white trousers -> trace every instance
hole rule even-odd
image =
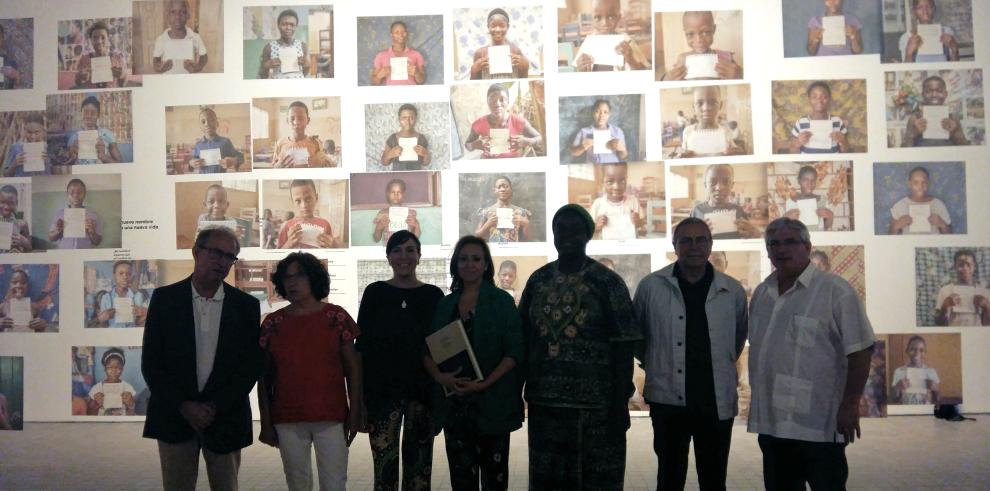
[[[311,465],[311,448],[315,447],[319,487],[320,491],[345,491],[348,451],[342,424],[335,422],[303,422],[275,424],[278,440],[278,445],[289,491],[311,491],[313,484]]]

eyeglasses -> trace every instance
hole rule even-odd
[[[238,260],[238,256],[217,248],[209,247],[202,247],[201,250],[207,252],[209,258],[213,260],[223,260],[232,263]]]
[[[772,248],[783,247],[793,247],[800,244],[804,244],[803,240],[791,238],[787,238],[789,239],[779,240],[773,239],[767,242],[767,246]]]
[[[690,237],[682,237],[677,240],[676,244],[679,246],[689,246],[693,245],[704,246],[710,244],[712,240],[709,236],[699,236],[694,238]]]

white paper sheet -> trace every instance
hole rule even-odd
[[[736,232],[737,228],[735,223],[736,217],[736,211],[733,209],[727,209],[725,210],[718,210],[705,214],[704,219],[709,221],[711,224],[711,233],[714,235],[719,234]]]
[[[98,155],[96,145],[99,138],[99,134],[97,130],[82,130],[77,133],[78,154],[76,158],[83,160],[98,160]]]
[[[804,224],[809,227],[813,226],[817,228],[819,222],[819,218],[817,215],[817,200],[813,198],[808,198],[806,199],[800,199],[796,201],[797,207],[800,214],[800,221]]]
[[[113,80],[111,59],[110,56],[92,57],[91,60],[91,82],[95,84],[109,82]]]
[[[42,156],[46,148],[46,142],[24,142],[22,145],[25,157],[23,168],[24,172],[37,172],[44,171],[44,160]]]
[[[114,320],[119,323],[133,323],[135,319],[133,313],[133,300],[129,297],[123,297],[113,296],[113,307],[115,311]]]
[[[977,312],[974,303],[974,298],[977,293],[976,287],[965,285],[954,285],[952,288],[954,293],[960,296],[960,303],[952,307],[953,313],[960,313],[971,314]]]
[[[842,14],[837,16],[826,16],[822,17],[822,26],[824,30],[822,40],[822,44],[828,46],[845,46],[846,42],[845,25],[845,18]]]
[[[495,45],[488,47],[488,56],[489,66],[488,70],[490,74],[503,74],[512,72],[510,45]]]
[[[688,55],[685,59],[685,65],[687,69],[685,79],[714,78],[721,78],[715,69],[718,59],[718,55],[710,52],[705,54],[696,54]]]
[[[623,55],[616,51],[617,46],[624,41],[624,36],[620,34],[614,35],[589,35],[583,41],[575,58],[575,67],[577,60],[581,54],[587,54],[592,57],[595,64],[601,65],[624,66],[625,62]]]
[[[409,215],[409,208],[407,207],[393,206],[389,208],[389,223],[388,228],[389,232],[393,232],[401,230],[406,230],[408,227],[406,221]]]
[[[417,161],[419,157],[413,148],[417,145],[418,139],[415,137],[398,137],[398,143],[402,150],[401,154],[399,156],[399,161]]]
[[[64,208],[64,212],[63,217],[64,221],[63,238],[82,238],[86,237],[85,230],[86,208]]]
[[[833,148],[833,141],[830,135],[835,131],[831,119],[827,120],[810,120],[810,126],[809,130],[812,135],[805,145],[806,148],[821,150],[829,150]]]
[[[318,236],[324,234],[324,228],[318,225],[309,223],[301,223],[301,236],[300,241],[304,244],[316,247],[319,247]]]
[[[201,159],[205,161],[205,165],[218,165],[221,158],[221,151],[218,147],[214,149],[210,149],[200,150],[199,154]]]
[[[716,129],[696,129],[691,136],[688,149],[699,155],[719,155],[725,153],[727,149],[727,145],[725,133],[720,127]]]
[[[941,24],[917,24],[917,34],[921,37],[922,42],[918,49],[917,55],[944,55],[943,46],[941,42],[942,28]]]
[[[607,154],[613,152],[607,146],[609,142],[612,138],[610,130],[597,130],[593,130],[593,152],[596,154]]]
[[[168,60],[173,60],[173,66],[177,63],[181,64],[182,60],[194,60],[194,47],[192,39],[170,39],[165,42],[163,59]]]
[[[908,387],[906,388],[905,392],[909,394],[926,394],[928,390],[927,385],[927,370],[923,368],[911,367],[907,367],[906,372],[906,377],[909,383]]]
[[[631,215],[627,213],[623,214],[608,214],[606,223],[602,229],[602,239],[607,240],[626,240],[635,239],[635,226],[632,221]]]
[[[284,49],[279,51],[280,68],[279,69],[281,73],[290,73],[301,72],[301,67],[299,63],[299,59],[298,52],[294,49]]]
[[[947,105],[922,105],[922,116],[926,121],[926,128],[922,136],[925,139],[947,139],[950,137],[949,132],[942,127],[942,120],[949,118],[949,109]]]
[[[511,208],[504,207],[506,208],[497,208],[496,211],[497,221],[496,228],[501,229],[511,229],[515,227],[515,226],[512,222],[514,215],[514,210]]]
[[[931,215],[931,205],[927,203],[921,204],[912,204],[908,205],[908,213],[912,220],[908,230],[909,233],[930,233],[933,231],[929,218]]]
[[[490,148],[489,153],[493,155],[497,155],[511,152],[510,151],[509,138],[509,132],[508,128],[493,128],[489,130],[490,143],[489,141]]]
[[[293,157],[293,167],[303,167],[308,166],[310,156],[308,148],[294,148],[289,150],[289,152]]]
[[[390,59],[390,80],[395,81],[405,81],[409,79],[408,66],[408,57],[394,57]]]
[[[105,409],[118,409],[123,408],[122,396],[123,390],[123,383],[109,383],[103,382],[102,385],[103,400],[102,407]]]
[[[0,221],[0,250],[10,250],[12,246],[12,236],[14,232],[14,223],[7,221]]]
[[[26,297],[20,298],[11,298],[9,304],[10,309],[9,314],[13,322],[14,326],[27,328],[32,319],[31,304],[30,298]]]

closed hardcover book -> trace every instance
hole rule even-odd
[[[427,336],[426,341],[432,359],[438,366],[441,372],[456,372],[458,377],[469,377],[476,381],[484,380],[481,371],[462,322],[458,319],[450,323],[431,335]],[[453,394],[447,387],[443,387],[445,393],[448,397]]]

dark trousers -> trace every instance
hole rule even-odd
[[[421,402],[413,400],[396,400],[389,403],[381,403],[369,404],[369,437],[374,465],[374,490],[379,491],[394,491],[399,489],[399,474],[400,452],[402,461],[402,491],[430,490],[434,436],[428,408]]]
[[[659,460],[657,489],[661,491],[684,489],[688,468],[690,443],[693,438],[694,444],[696,467],[700,488],[704,490],[724,490],[725,486],[733,419],[718,420],[716,414],[708,414],[684,407],[661,404],[650,403],[650,414],[654,431],[654,450]]]
[[[813,491],[822,490],[844,490],[848,474],[848,467],[844,452],[846,443],[814,442],[786,439],[760,434],[758,440],[763,456],[764,483],[767,491],[779,491],[804,490],[806,482]]]
[[[450,473],[452,491],[485,490],[504,490],[508,488],[508,466],[510,437],[509,433],[494,435],[481,434],[474,419],[464,408],[455,403],[444,429],[445,445]]]

